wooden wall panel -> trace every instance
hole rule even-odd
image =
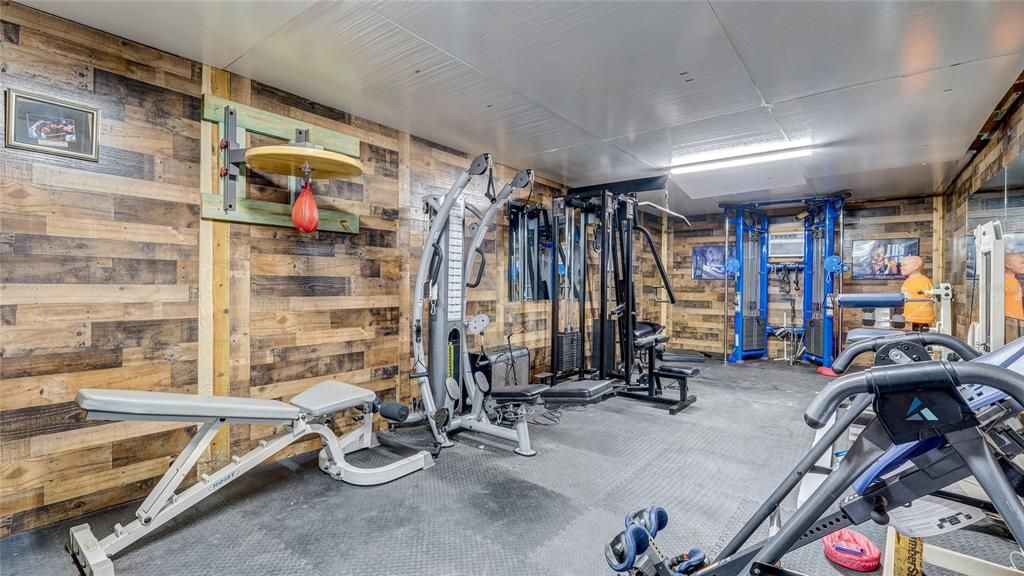
[[[100,108],[100,161],[95,163],[5,148],[0,156],[0,198],[4,215],[0,224],[0,299],[3,311],[0,332],[0,535],[25,530],[141,496],[188,439],[187,425],[160,423],[110,423],[85,420],[73,399],[82,387],[115,387],[192,393],[196,391],[197,319],[198,138],[199,68],[193,63],[4,1],[0,6],[4,34],[0,52],[4,87],[46,94]]]
[[[692,227],[682,222],[672,222],[670,260],[670,273],[678,302],[670,308],[672,326],[670,348],[693,350],[721,357],[725,303],[724,281],[696,280],[692,277],[692,252],[694,247],[716,245],[722,245],[724,237],[724,221],[721,213],[689,217]]]
[[[416,268],[426,226],[423,196],[445,192],[472,157],[246,78],[142,46],[2,0],[0,55],[4,85],[99,107],[102,113],[100,162],[92,163],[6,149],[0,161],[0,409],[0,537],[143,496],[195,430],[189,423],[87,422],[73,400],[77,389],[90,386],[287,399],[326,378],[335,378],[371,388],[383,399],[406,401],[419,392],[410,383],[411,270]],[[360,215],[359,235],[201,221],[199,195],[218,191],[215,124],[201,122],[200,95],[204,92],[359,138],[364,175],[349,181],[316,182],[318,205]],[[547,370],[548,303],[506,303],[506,214],[501,211],[484,245],[489,267],[482,286],[470,292],[468,314],[487,313],[494,319],[491,328],[471,345],[499,346],[516,327],[526,329],[511,341],[532,348],[535,370]],[[228,426],[198,466],[207,472],[274,433],[272,427]],[[253,172],[245,181],[249,198],[287,203],[288,178]],[[562,185],[538,181],[531,198],[547,205]],[[485,180],[476,178],[467,201],[485,207]],[[516,170],[496,164],[495,177],[500,187]],[[286,455],[317,448],[313,441],[297,444]],[[273,139],[250,135],[248,145],[271,144]],[[342,430],[351,424],[342,416],[337,423]]]

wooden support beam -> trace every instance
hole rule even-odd
[[[215,221],[208,228],[210,235],[210,264],[209,285],[201,286],[201,292],[207,290],[210,303],[212,338],[208,345],[210,351],[201,351],[200,355],[207,354],[212,370],[211,394],[217,396],[230,396],[230,226],[229,222]],[[202,466],[208,470],[218,470],[230,460],[230,426],[224,425],[210,445],[210,457]],[[208,66],[203,66],[204,87],[208,84],[210,94],[226,97],[230,95],[231,76],[229,72]],[[210,175],[214,180],[211,184],[211,191],[219,188],[219,176],[215,171]],[[211,162],[215,167],[215,148],[212,152]],[[219,134],[218,126],[212,125],[213,134]],[[220,138],[210,138],[216,143]],[[240,181],[241,190],[246,189]]]
[[[225,106],[231,106],[237,110],[236,121],[238,126],[248,131],[293,142],[297,128],[309,130],[309,141],[315,144],[322,145],[325,149],[358,158],[360,154],[360,140],[354,137],[270,112],[265,111],[240,103],[231,101],[216,92],[206,92],[203,97],[203,120],[218,123],[223,122]],[[225,85],[230,85],[230,78]]]
[[[944,196],[939,195],[932,197],[932,278],[935,285],[946,281],[944,267],[945,242],[944,225]]]
[[[402,257],[399,262],[399,273],[400,277],[398,306],[400,311],[398,331],[399,355],[399,384],[396,390],[396,401],[406,402],[408,398],[417,395],[407,375],[411,372],[412,364],[411,333],[412,305],[411,300],[412,296],[410,262],[410,258]],[[402,131],[398,136],[399,169],[398,174],[398,208],[401,220],[407,221],[411,210],[411,135]],[[398,234],[398,245],[403,255],[411,254],[409,225],[399,227]]]

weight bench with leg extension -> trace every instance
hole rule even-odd
[[[137,510],[135,519],[127,525],[116,524],[113,533],[101,540],[97,539],[88,524],[71,527],[69,549],[87,576],[114,576],[111,557],[298,440],[314,433],[324,441],[319,457],[319,467],[334,478],[351,484],[367,486],[385,483],[433,465],[430,453],[423,451],[378,468],[357,468],[345,461],[345,454],[376,445],[372,425],[372,413],[382,409],[396,414],[403,408],[380,404],[372,391],[356,386],[335,381],[324,381],[297,395],[288,403],[274,400],[232,397],[214,397],[185,394],[123,390],[81,389],[75,399],[90,420],[201,422],[197,432]],[[285,430],[274,437],[260,441],[258,446],[242,456],[234,456],[229,464],[210,474],[203,474],[196,484],[177,494],[177,489],[225,423],[285,426]],[[358,408],[364,412],[359,427],[338,438],[328,425],[332,415],[349,408]]]
[[[657,347],[670,339],[663,332],[663,327],[652,322],[638,322],[635,343],[637,350],[647,354],[646,370],[637,384],[628,383],[617,395],[667,407],[670,414],[674,415],[696,402],[696,396],[689,393],[688,378],[699,376],[700,372],[699,368],[678,366],[656,365]],[[679,389],[679,398],[671,398],[665,395],[661,377],[677,381]]]

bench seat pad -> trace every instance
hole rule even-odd
[[[492,398],[499,402],[531,402],[537,399],[550,386],[543,384],[532,384],[524,386],[505,386],[492,388],[490,394]]]
[[[179,418],[194,418],[198,421],[213,418],[272,420],[286,421],[298,418],[300,409],[285,403],[274,400],[236,397],[204,396],[189,394],[128,390],[80,389],[75,400],[83,410],[100,413]]]
[[[300,409],[307,415],[315,417],[333,413],[370,402],[374,402],[376,397],[373,391],[354,385],[332,380],[326,380],[315,385],[292,398],[291,404]]]
[[[700,376],[700,369],[695,367],[671,366],[658,366],[654,373],[661,377],[678,378],[685,378]]]

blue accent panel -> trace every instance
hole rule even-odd
[[[915,397],[912,402],[907,411],[908,415],[912,413],[915,409],[921,405],[921,401],[919,398]]]
[[[852,487],[857,494],[861,495],[878,479],[901,466],[907,461],[938,447],[945,443],[945,437],[934,437],[924,441],[918,441],[895,445],[872,464],[870,468],[855,481]]]

